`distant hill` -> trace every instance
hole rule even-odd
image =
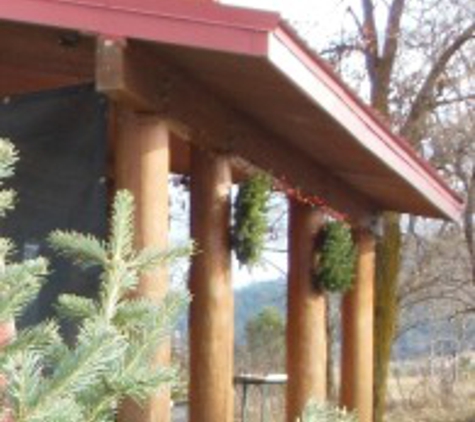
[[[286,306],[287,284],[285,280],[272,280],[261,282],[255,282],[235,290],[235,336],[237,344],[243,344],[245,340],[245,327],[248,321],[256,315],[264,308],[268,306],[274,306],[286,317]],[[458,330],[454,323],[446,323],[434,325],[425,305],[416,310],[418,320],[422,323],[399,338],[395,346],[393,358],[400,360],[410,359],[428,355],[434,343],[433,338],[437,332],[437,338],[452,343],[456,339]],[[465,340],[472,344],[464,346],[475,350],[475,317],[465,326]],[[180,331],[186,331],[186,322],[184,319],[179,327]]]
[[[237,344],[242,344],[245,340],[245,327],[248,321],[260,312],[264,308],[268,306],[275,306],[281,311],[283,316],[285,316],[286,308],[286,281],[282,280],[276,280],[272,281],[267,281],[255,282],[235,290],[235,338]],[[183,317],[178,326],[178,330],[183,338],[186,336],[187,328],[187,316]]]

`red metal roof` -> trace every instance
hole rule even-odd
[[[368,196],[380,209],[390,209],[430,216],[458,219],[463,205],[461,200],[446,184],[429,164],[419,157],[406,142],[393,134],[341,81],[318,57],[305,46],[280,18],[278,14],[240,9],[217,4],[171,0],[0,0],[0,19],[67,28],[114,37],[151,41],[165,54],[172,58],[261,124],[311,155],[320,165],[325,166],[352,187]],[[280,100],[293,103],[293,109],[281,110],[275,102]],[[264,75],[262,87],[254,86],[249,77],[258,77]],[[237,69],[234,81],[229,82],[229,71]],[[273,88],[265,88],[266,80]]]

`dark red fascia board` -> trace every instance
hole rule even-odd
[[[277,13],[260,12],[237,8],[225,7],[218,4],[184,0],[0,0],[0,19],[67,28],[119,38],[132,38],[221,51],[238,54],[261,56],[265,55],[267,34],[279,25],[280,17]]]
[[[72,29],[118,38],[133,38],[258,57],[267,58],[292,81],[292,75],[285,71],[285,65],[277,58],[271,59],[271,39],[276,40],[307,69],[339,104],[332,112],[345,112],[357,126],[347,127],[357,142],[382,161],[429,200],[446,218],[459,219],[464,203],[448,186],[438,174],[426,161],[419,157],[406,141],[392,134],[387,125],[376,116],[372,109],[362,102],[315,53],[311,51],[281,19],[279,14],[185,0],[0,0],[0,19]],[[297,83],[305,95],[312,89],[311,84],[304,85]]]

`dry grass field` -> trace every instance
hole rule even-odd
[[[423,359],[405,364],[398,364],[393,366],[389,387],[388,399],[388,410],[386,422],[475,422],[475,356],[465,356],[465,361],[459,360],[457,365],[440,369],[435,365],[430,365],[427,359]],[[242,411],[242,386],[237,387],[235,391],[236,411],[235,422],[281,422],[285,421],[284,412],[285,386],[277,386],[269,386],[265,389],[256,386],[248,388],[245,416]],[[176,409],[174,421],[179,422],[186,422],[186,407]],[[335,376],[339,375],[336,370]]]
[[[414,374],[393,375],[390,382],[387,422],[475,422],[475,369],[469,370],[460,370],[456,380],[449,382],[440,377],[427,375],[424,370]],[[262,392],[257,389],[249,390],[248,407],[245,422],[282,422],[284,418],[284,387],[274,387],[269,389],[265,406],[262,405]],[[241,401],[240,390],[236,396],[237,404],[236,421],[242,421],[240,405]]]
[[[440,373],[435,375],[423,370],[414,374],[393,375],[389,387],[389,393],[388,422],[475,422],[475,371],[473,367],[464,368],[460,366],[456,374]]]

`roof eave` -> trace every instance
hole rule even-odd
[[[406,140],[392,133],[384,122],[345,85],[339,79],[326,63],[312,52],[290,31],[284,22],[270,34],[268,57],[271,62],[306,95],[319,105],[353,136],[354,140],[382,162],[400,178],[404,180],[433,206],[433,212],[426,216],[459,221],[464,208],[464,203],[460,196],[454,192],[430,164],[416,153]]]
[[[375,157],[382,161],[398,177],[402,179],[433,207],[426,215],[459,220],[463,207],[463,202],[428,164],[418,156],[407,143],[394,135],[387,128],[356,95],[343,84],[331,69],[302,43],[280,18],[278,14],[258,11],[253,11],[219,5],[167,0],[115,0],[113,4],[102,0],[0,0],[0,19],[66,28],[114,37],[123,37],[221,51],[234,54],[261,57],[266,59],[305,95],[326,112],[351,135],[353,139]]]

